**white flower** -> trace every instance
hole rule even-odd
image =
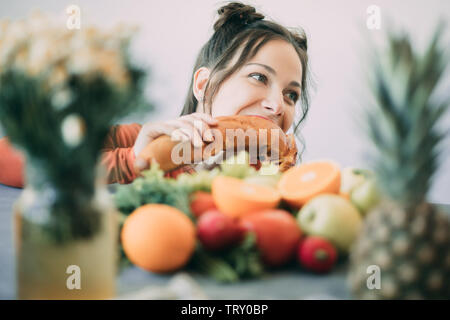
[[[50,88],[59,88],[64,87],[67,82],[68,78],[68,73],[66,69],[64,64],[60,63],[52,68],[52,70],[49,76],[48,77],[48,84]]]
[[[43,34],[46,33],[52,29],[51,20],[45,15],[39,11],[34,11],[27,20],[27,25],[28,29],[32,31],[35,34],[39,33]]]
[[[27,40],[27,36],[26,25],[21,21],[9,24],[8,24],[2,36],[0,43],[0,70],[7,68],[10,63],[14,60],[14,55],[18,50],[18,48],[23,48],[26,44]]]
[[[6,33],[6,38],[9,40],[17,42],[22,42],[27,40],[29,36],[29,31],[27,27],[26,22],[22,20],[11,23],[10,23]]]
[[[25,46],[20,47],[22,48],[17,48],[16,51],[13,62],[11,62],[15,69],[16,68],[20,70],[25,71],[26,71],[26,67],[28,59],[28,48]]]
[[[8,39],[2,40],[2,41],[0,49],[0,71],[4,69],[10,68],[9,67],[10,62],[11,64],[11,57],[15,50],[16,50],[17,44],[15,41],[12,41]]]
[[[124,67],[123,68],[122,58],[117,51],[101,51],[96,53],[96,65],[100,73],[101,73],[108,79],[120,87],[125,86],[128,82],[128,75]]]
[[[3,20],[5,21],[0,21],[0,45],[2,41],[2,40],[5,36],[9,25],[10,24],[9,20]]]
[[[69,40],[69,44],[68,47],[69,47],[71,52],[74,52],[79,50],[85,47],[86,45],[86,43],[84,38],[81,34],[81,33],[76,32],[78,33],[72,33],[72,35]]]
[[[72,53],[67,64],[68,69],[69,73],[74,74],[89,74],[93,71],[95,67],[95,63],[91,48],[85,47]]]
[[[52,96],[51,103],[52,105],[55,110],[61,110],[65,108],[71,103],[73,99],[73,95],[71,91],[69,89],[65,88],[63,89],[55,91],[57,92]]]
[[[30,75],[36,75],[47,69],[49,60],[50,60],[53,45],[51,39],[48,37],[43,37],[36,39],[30,43],[29,50],[27,69]]]
[[[95,74],[102,76],[111,83],[120,87],[126,87],[129,81],[129,71],[126,67],[125,59],[129,58],[124,55],[129,46],[129,41],[136,28],[120,25],[107,33],[93,27],[84,27],[80,30],[69,30],[56,24],[45,16],[39,13],[34,13],[31,17],[24,21],[7,22],[9,21],[0,22],[0,73],[13,69],[19,69],[32,76],[43,77],[51,90],[63,86],[70,75],[78,75],[84,78],[88,78]]]
[[[80,144],[83,140],[85,136],[85,123],[84,119],[80,116],[76,114],[71,114],[66,117],[62,122],[61,131],[63,139],[67,146],[74,148]]]

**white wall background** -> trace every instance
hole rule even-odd
[[[420,49],[426,43],[440,17],[450,23],[450,0],[395,0],[276,0],[252,0],[245,2],[253,5],[267,16],[287,26],[304,28],[309,38],[309,55],[317,89],[313,96],[310,112],[302,130],[306,145],[304,159],[332,158],[344,166],[350,165],[363,166],[366,144],[357,126],[355,117],[365,106],[364,101],[369,97],[364,77],[367,70],[367,63],[363,54],[366,47],[367,37],[380,38],[389,16],[395,26],[407,29]],[[127,122],[163,119],[177,116],[181,110],[187,90],[195,58],[200,48],[211,35],[217,9],[226,2],[222,1],[194,0],[156,1],[80,0],[60,1],[55,0],[13,1],[0,0],[0,17],[13,19],[25,17],[34,8],[64,16],[64,9],[70,4],[78,4],[81,9],[82,24],[94,24],[107,27],[119,22],[130,22],[139,26],[142,30],[135,43],[135,53],[140,60],[151,68],[152,75],[149,90],[152,100],[156,102],[158,110],[146,119],[128,119]],[[431,201],[450,204],[450,138],[443,145],[445,150],[442,160],[442,165],[430,194]],[[380,6],[382,17],[381,31],[369,31],[366,26],[367,8],[372,4]],[[445,81],[439,93],[448,95],[450,84],[449,69]],[[443,128],[450,128],[450,111],[442,123]],[[450,45],[450,33],[447,26],[446,43]]]

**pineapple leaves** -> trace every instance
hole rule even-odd
[[[446,52],[440,45],[440,40],[444,25],[440,23],[423,55],[419,54],[414,48],[407,34],[403,33],[397,34],[392,32],[388,34],[388,46],[386,51],[375,54],[373,76],[371,83],[373,88],[375,105],[366,114],[368,135],[375,149],[370,156],[372,166],[376,172],[382,187],[389,197],[404,204],[415,204],[423,200],[431,186],[434,174],[438,168],[440,152],[439,147],[448,132],[440,133],[436,125],[447,110],[450,103],[449,97],[436,101],[435,90],[443,76],[448,59]]]

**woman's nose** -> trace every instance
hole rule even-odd
[[[263,100],[262,104],[265,109],[270,111],[272,114],[277,115],[281,115],[283,112],[283,107],[284,109],[283,103],[282,94],[272,94],[272,95]]]

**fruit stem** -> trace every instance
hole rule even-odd
[[[329,256],[327,251],[326,251],[322,249],[318,249],[315,253],[315,258],[320,261],[324,261],[328,259]]]

